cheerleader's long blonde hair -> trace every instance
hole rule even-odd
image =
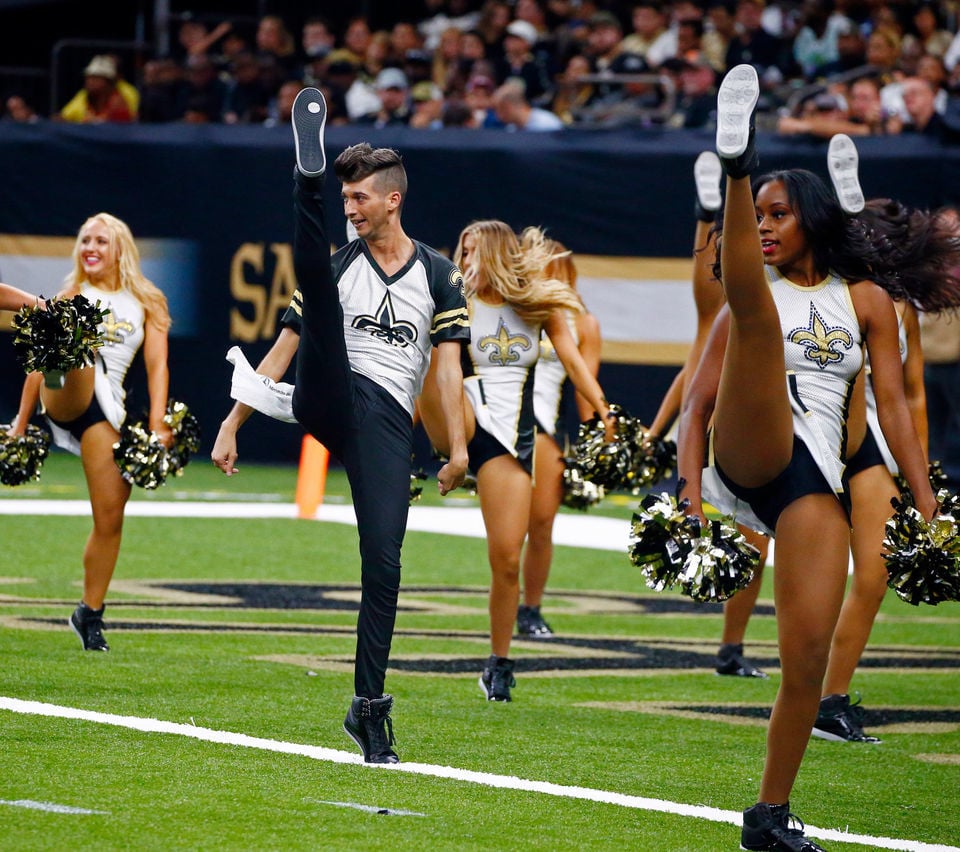
[[[170,329],[171,321],[166,297],[158,287],[145,277],[142,271],[139,252],[129,227],[120,219],[108,213],[101,212],[87,219],[79,230],[72,255],[74,267],[64,280],[64,295],[70,296],[78,294],[82,285],[88,281],[81,259],[81,236],[85,227],[95,221],[102,223],[108,230],[112,247],[116,255],[121,289],[130,292],[144,307],[146,320],[163,331]]]
[[[513,307],[525,322],[541,324],[558,308],[580,313],[585,309],[578,295],[566,282],[548,276],[549,266],[570,252],[557,251],[540,228],[527,227],[519,238],[507,224],[499,220],[480,220],[470,224],[461,233],[453,258],[462,271],[468,296],[479,294],[485,288],[492,290]],[[464,240],[469,236],[473,237],[474,249],[465,267],[462,263]]]

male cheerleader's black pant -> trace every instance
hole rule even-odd
[[[293,409],[299,423],[343,463],[349,479],[358,526],[361,560],[361,601],[358,619],[355,670],[355,695],[374,699],[382,696],[395,619],[400,579],[400,554],[409,508],[412,425],[410,416],[388,392],[373,381],[351,371],[344,342],[343,315],[331,269],[330,254],[323,204],[322,178],[305,178],[297,173],[294,191],[295,229],[293,251],[295,271],[302,299],[302,326],[297,361]]]

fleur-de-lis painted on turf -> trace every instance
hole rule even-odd
[[[359,330],[364,330],[394,346],[405,347],[410,343],[416,341],[418,335],[416,327],[407,321],[397,320],[388,290],[376,311],[377,316],[365,315],[360,315],[353,320],[352,326]]]
[[[822,370],[829,364],[842,361],[844,354],[839,347],[849,350],[853,344],[852,336],[847,329],[840,327],[828,329],[825,322],[816,310],[815,306],[811,302],[810,311],[810,322],[808,328],[794,330],[789,336],[790,341],[805,348],[805,358],[816,362]]]
[[[524,351],[530,350],[532,345],[530,339],[525,335],[520,334],[511,336],[501,317],[496,335],[490,335],[483,338],[478,342],[478,347],[483,351],[489,352],[488,357],[491,363],[498,364],[505,366],[520,359],[520,351],[514,351],[516,347]]]

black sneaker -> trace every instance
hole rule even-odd
[[[326,163],[323,138],[327,109],[323,95],[317,88],[309,87],[300,91],[293,104],[291,120],[294,134],[297,166],[300,172],[307,177],[317,177],[325,173]]]
[[[478,682],[488,701],[511,702],[511,689],[516,683],[513,673],[515,664],[512,660],[491,655]]]
[[[858,176],[858,151],[852,139],[845,134],[835,134],[830,140],[828,148],[828,169],[832,184],[841,207],[847,214],[854,215],[862,211],[865,206],[865,200]]]
[[[109,651],[109,646],[103,634],[103,618],[104,606],[95,611],[81,601],[70,617],[68,623],[81,640],[84,650],[93,651]]]
[[[723,172],[721,163],[717,155],[711,151],[704,151],[698,156],[694,166],[694,175],[696,190],[695,215],[698,220],[711,223],[715,220],[716,214],[722,203],[720,184]]]
[[[812,731],[813,736],[830,741],[839,741],[869,743],[880,743],[881,739],[865,734],[862,727],[863,713],[859,697],[852,705],[848,694],[832,694],[821,699],[818,715]]]
[[[343,724],[344,731],[355,741],[362,751],[365,762],[387,764],[399,763],[398,755],[392,748],[395,742],[390,714],[394,697],[385,695],[377,699],[354,697]]]
[[[553,635],[553,631],[541,615],[539,606],[528,606],[522,605],[518,607],[517,622],[517,632],[520,636],[537,637],[548,637]]]
[[[726,175],[735,178],[747,177],[758,166],[759,162],[754,142],[755,133],[753,115],[759,96],[759,81],[755,68],[748,64],[741,64],[728,71],[721,83],[718,93],[716,148]]]
[[[764,672],[747,661],[743,655],[743,644],[722,644],[718,652],[716,663],[716,671],[718,675],[725,675],[741,677],[767,679],[768,675]]]
[[[744,850],[785,850],[785,852],[826,852],[823,848],[805,836],[803,830],[804,826],[801,820],[789,812],[789,803],[781,805],[771,805],[764,803],[759,803],[743,812],[743,822],[740,848]]]

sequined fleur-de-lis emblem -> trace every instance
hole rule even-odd
[[[102,322],[104,341],[106,343],[120,344],[124,342],[126,335],[134,332],[134,326],[129,321],[118,319],[112,310],[106,313]]]
[[[411,323],[401,320],[397,320],[390,296],[388,291],[376,310],[376,316],[366,315],[356,316],[351,325],[358,330],[364,330],[391,345],[403,348],[412,342],[416,341],[418,336],[416,327]]]
[[[828,329],[824,321],[811,302],[809,327],[802,329],[797,329],[792,332],[789,338],[792,342],[804,347],[806,358],[817,363],[823,370],[828,364],[842,361],[844,356],[840,348],[849,350],[853,344],[852,336],[847,329],[840,327]]]
[[[526,351],[531,349],[531,340],[525,335],[511,335],[501,317],[496,335],[490,335],[480,339],[478,346],[482,351],[489,352],[488,357],[491,363],[505,366],[520,359],[520,352],[515,349]]]

